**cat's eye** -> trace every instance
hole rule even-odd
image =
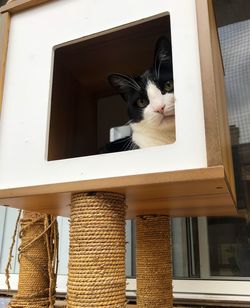
[[[173,90],[173,81],[167,81],[164,86],[164,90],[167,92],[172,92]]]
[[[138,99],[136,102],[137,106],[141,108],[145,108],[147,104],[147,102],[146,101],[142,99]]]

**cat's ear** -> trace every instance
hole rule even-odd
[[[119,92],[125,101],[129,100],[128,99],[128,94],[131,89],[136,91],[140,90],[140,86],[138,84],[133,78],[126,75],[114,73],[115,74],[111,74],[108,76],[108,80],[112,87],[116,88]]]
[[[155,71],[157,74],[158,75],[160,70],[165,67],[172,68],[172,50],[170,41],[165,37],[163,36],[159,38],[155,46],[154,63],[154,67]]]

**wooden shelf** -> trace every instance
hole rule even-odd
[[[234,198],[230,190],[223,166],[219,166],[208,168],[140,175],[119,177],[104,179],[45,185],[1,190],[0,193],[0,204],[5,204],[9,206],[30,211],[42,212],[62,216],[69,216],[70,210],[71,194],[75,192],[86,191],[112,191],[122,193],[126,195],[126,202],[128,206],[127,218],[132,218],[137,215],[148,214],[165,214],[173,216],[233,216],[237,215]]]

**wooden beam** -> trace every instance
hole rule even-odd
[[[235,195],[234,177],[229,126],[227,116],[227,103],[224,80],[224,72],[218,34],[214,13],[212,0],[196,0],[197,21],[201,69],[202,88],[205,122],[206,142],[208,167],[219,165],[223,165],[233,194]]]
[[[4,87],[5,71],[7,54],[9,35],[10,21],[10,17],[9,13],[5,13],[0,15],[0,114],[1,112],[3,95]]]
[[[2,14],[7,12],[11,14],[17,13],[34,7],[45,3],[47,2],[54,1],[52,0],[15,0],[8,3],[0,8],[0,13],[2,13]]]
[[[0,203],[13,207],[32,211],[49,213],[55,215],[68,216],[70,212],[71,193],[86,191],[109,191],[123,193],[126,197],[126,202],[128,206],[127,218],[133,218],[137,215],[150,214],[164,214],[174,216],[232,216],[236,215],[235,201],[228,186],[223,166],[218,167],[168,172],[141,175],[127,176],[104,179],[80,181],[68,183],[61,183],[11,189],[0,190]]]
[[[199,42],[200,60],[201,69],[202,89],[204,110],[205,122],[206,137],[207,153],[208,165],[211,166],[222,164],[222,156],[220,144],[220,138],[218,128],[218,113],[216,101],[215,80],[215,76],[213,59],[212,42],[210,25],[208,5],[208,0],[196,0],[197,18],[197,22]]]

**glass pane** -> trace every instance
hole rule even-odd
[[[172,243],[173,265],[173,270],[174,278],[190,278],[199,277],[199,260],[198,237],[198,233],[197,218],[172,218]]]
[[[186,277],[188,277],[188,264],[187,260],[188,260],[187,256],[188,254],[187,239],[186,224],[186,220],[182,218],[174,218],[176,219],[172,219],[172,247],[173,253],[172,251],[173,257],[173,273],[175,278]]]
[[[208,218],[208,231],[209,247],[210,269],[210,276],[232,276],[245,277],[250,276],[250,226],[246,223],[244,219],[236,218]]]

